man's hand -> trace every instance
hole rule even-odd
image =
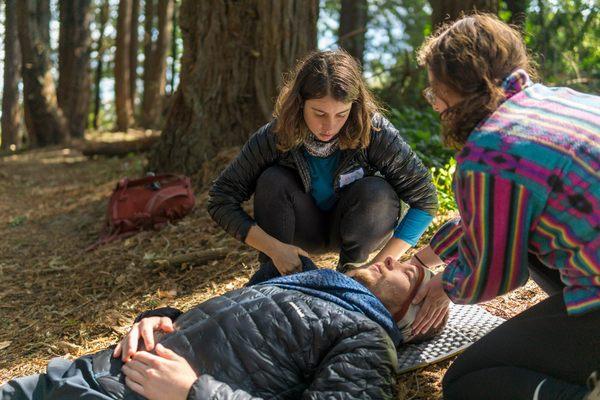
[[[441,324],[448,311],[450,300],[443,289],[442,284],[442,276],[443,272],[439,272],[429,281],[420,287],[412,303],[415,304],[423,303],[412,325],[412,332],[413,336],[426,332],[433,326],[437,327]]]
[[[125,380],[127,386],[137,393],[151,400],[186,400],[190,389],[197,377],[187,360],[161,345],[159,343],[156,347],[156,355],[143,351],[136,353],[131,361],[123,365],[122,370],[126,377]]]
[[[301,272],[302,263],[299,257],[302,256],[308,257],[308,253],[299,247],[289,244],[281,243],[270,253],[268,255],[272,260],[275,266],[281,275],[289,275],[297,272]]]
[[[140,337],[144,340],[145,349],[149,351],[153,350],[155,342],[154,337],[154,331],[161,331],[167,333],[173,332],[174,329],[170,318],[166,317],[160,317],[157,316],[145,318],[133,325],[130,331],[115,348],[113,354],[115,358],[121,357],[123,362],[129,362],[131,358],[138,350],[138,344]]]

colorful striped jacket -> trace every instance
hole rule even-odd
[[[532,83],[524,70],[517,70],[502,83],[507,99],[493,114],[474,129],[465,145],[457,155],[457,168],[453,182],[455,196],[461,217],[447,222],[433,237],[430,247],[448,264],[443,275],[443,286],[450,298],[456,303],[474,303],[488,300],[522,286],[528,279],[528,253],[532,253],[550,268],[558,269],[565,285],[564,298],[569,315],[578,315],[600,307],[600,97],[579,93],[567,88],[552,88]]]

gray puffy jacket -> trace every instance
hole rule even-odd
[[[310,193],[311,185],[309,166],[300,149],[283,152],[276,149],[277,140],[273,130],[276,121],[271,121],[252,135],[239,154],[220,175],[214,183],[209,193],[208,210],[213,219],[230,234],[243,242],[251,226],[255,224],[252,218],[242,209],[241,204],[250,199],[255,190],[257,181],[263,171],[273,165],[280,165],[297,170],[302,180],[305,192]],[[434,215],[438,206],[436,191],[427,169],[389,121],[380,115],[375,115],[372,120],[373,126],[369,146],[364,149],[341,150],[340,164],[334,175],[334,193],[338,193],[340,189],[340,176],[351,173],[362,168],[365,177],[380,173],[394,189],[400,200],[409,205]]]
[[[232,399],[392,399],[397,365],[396,350],[389,336],[379,325],[360,313],[347,310],[333,303],[295,291],[268,285],[257,285],[236,290],[204,302],[175,319],[176,331],[160,339],[161,343],[184,357],[200,376],[191,388],[188,398],[193,400]],[[114,393],[122,391],[122,386],[116,390],[114,386],[122,377],[113,376],[110,382],[99,382],[106,390]],[[160,314],[160,309],[140,317]],[[108,355],[105,362],[116,363]]]

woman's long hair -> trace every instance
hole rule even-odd
[[[371,128],[371,120],[374,114],[380,111],[380,107],[367,87],[362,77],[361,70],[356,60],[344,50],[314,52],[298,63],[295,69],[287,79],[282,88],[276,102],[274,115],[276,119],[275,131],[278,138],[278,150],[287,151],[301,144],[309,134],[309,130],[305,123],[303,115],[304,104],[306,100],[323,98],[328,95],[340,102],[352,104],[348,119],[338,134],[341,149],[365,148],[369,144]]]
[[[442,113],[442,136],[446,145],[458,149],[464,145],[473,129],[498,108],[506,98],[501,86],[504,79],[515,70],[521,68],[534,77],[535,71],[519,31],[490,14],[473,14],[440,27],[434,34],[428,37],[418,52],[418,63],[428,68],[432,76],[431,84],[435,93],[436,86],[440,83],[460,95],[464,99]]]

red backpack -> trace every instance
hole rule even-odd
[[[159,229],[165,226],[167,222],[179,219],[186,215],[194,208],[195,198],[191,187],[191,183],[188,177],[170,174],[165,174],[133,180],[126,178],[120,180],[110,197],[107,210],[105,227],[98,241],[85,250],[90,251],[101,245],[136,234],[139,230]]]

